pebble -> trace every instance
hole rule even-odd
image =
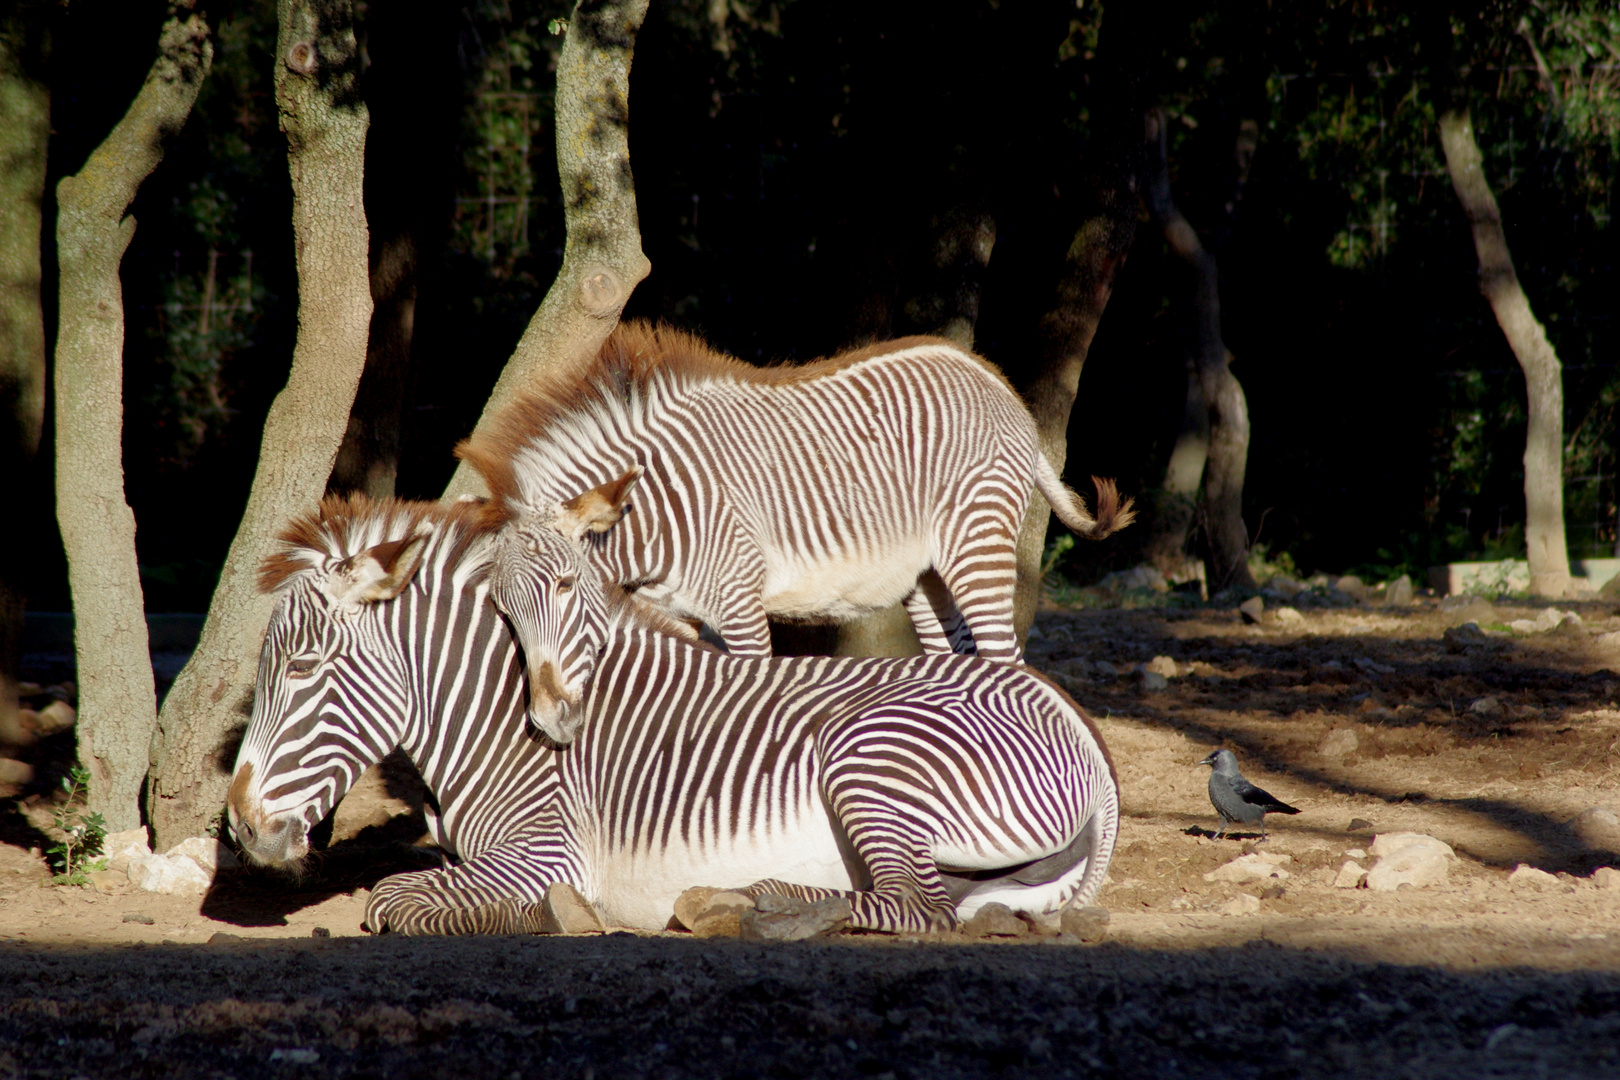
[[[321,1059],[318,1051],[308,1048],[277,1048],[270,1053],[269,1061],[283,1061],[294,1064],[315,1064]]]
[[[1410,604],[1414,597],[1414,587],[1409,576],[1403,574],[1388,585],[1385,591],[1384,600],[1386,604],[1396,606],[1405,606]]]
[[[1620,852],[1620,815],[1605,807],[1594,806],[1583,811],[1571,821],[1570,826],[1575,835],[1588,847]]]
[[[1447,652],[1455,655],[1500,647],[1501,643],[1483,631],[1477,623],[1470,621],[1448,628],[1443,635],[1443,641]]]
[[[1083,908],[1070,907],[1063,910],[1061,918],[1061,929],[1063,934],[1077,938],[1084,942],[1099,942],[1105,939],[1111,917],[1107,908],[1097,905],[1091,905]]]
[[[1468,712],[1474,715],[1484,717],[1492,717],[1501,714],[1503,710],[1501,703],[1496,697],[1489,696],[1474,700],[1468,707]]]
[[[753,909],[742,915],[740,936],[745,940],[766,941],[789,941],[804,940],[831,935],[846,926],[852,914],[849,901],[843,897],[833,897],[812,902],[790,897],[768,895],[757,898]]]
[[[148,855],[129,860],[126,871],[131,884],[146,891],[167,895],[198,896],[205,894],[212,883],[212,875],[187,856]]]
[[[33,778],[34,770],[28,763],[9,758],[0,757],[0,784],[19,788],[29,783]]]
[[[1608,890],[1620,890],[1620,869],[1605,866],[1598,868],[1591,876],[1592,883],[1598,888]]]
[[[1238,916],[1256,914],[1261,910],[1261,902],[1259,897],[1245,893],[1240,893],[1216,909],[1217,914],[1229,916]]]
[[[1360,742],[1354,731],[1349,728],[1339,728],[1329,732],[1318,747],[1318,753],[1327,758],[1333,759],[1342,758],[1357,751]]]
[[[1098,676],[1107,677],[1114,677],[1119,674],[1119,670],[1117,666],[1107,661],[1097,661],[1092,665],[1092,669]]]
[[[1303,627],[1306,622],[1305,618],[1296,608],[1289,606],[1283,606],[1276,609],[1273,613],[1273,617],[1277,625],[1282,627],[1293,628]]]
[[[1620,650],[1620,630],[1603,633],[1597,636],[1594,643],[1603,650]],[[1618,575],[1616,580],[1620,580]]]
[[[1334,588],[1359,602],[1365,602],[1368,598],[1371,591],[1357,575],[1345,575],[1338,578],[1333,584]]]
[[[564,934],[599,933],[605,931],[605,925],[593,905],[587,900],[571,885],[565,882],[556,882],[548,888],[542,907],[539,930],[543,934]]]
[[[962,933],[972,938],[997,937],[1017,937],[1026,934],[1029,928],[1009,907],[998,902],[991,902],[982,906],[961,926]]]
[[[122,917],[122,922],[145,925],[154,925],[154,919],[149,915],[139,912],[125,912]]]
[[[1404,886],[1421,888],[1444,883],[1455,855],[1450,846],[1430,835],[1414,833],[1391,833],[1376,836],[1369,850],[1378,860],[1368,872],[1366,883],[1371,891],[1393,892]]]
[[[1264,610],[1264,600],[1257,596],[1247,599],[1237,607],[1244,623],[1249,624],[1258,624],[1261,620]]]
[[[1439,608],[1447,626],[1453,628],[1472,623],[1477,625],[1499,623],[1501,619],[1493,606],[1481,597],[1464,594],[1442,598]]]
[[[1143,665],[1143,671],[1152,672],[1162,676],[1166,679],[1176,678],[1180,673],[1176,661],[1166,656],[1161,655],[1153,657],[1150,661]]]
[[[41,737],[47,737],[73,728],[76,723],[76,711],[73,706],[62,700],[56,700],[45,708],[38,711],[36,723],[38,732]]]
[[[1285,854],[1271,853],[1255,853],[1241,856],[1202,876],[1207,883],[1221,881],[1241,884],[1255,881],[1271,879],[1285,880],[1292,875],[1280,867],[1280,862],[1291,861],[1291,857]]]
[[[1367,870],[1354,860],[1347,860],[1341,867],[1333,881],[1334,887],[1344,889],[1358,888],[1367,875]]]
[[[98,871],[91,871],[86,876],[92,888],[101,893],[117,893],[125,891],[130,887],[131,882],[127,874],[120,871],[107,869]]]
[[[1509,875],[1508,880],[1510,885],[1517,889],[1534,889],[1540,891],[1549,891],[1562,889],[1562,884],[1555,875],[1525,864],[1519,864]]]
[[[1168,679],[1163,675],[1145,667],[1138,670],[1137,675],[1138,682],[1141,688],[1146,691],[1162,691],[1168,688],[1169,684]]]
[[[1373,823],[1364,818],[1356,817],[1351,819],[1347,827],[1347,831],[1352,832],[1368,830],[1373,829]]]

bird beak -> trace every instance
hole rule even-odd
[[[1213,765],[1217,755],[1213,752],[1197,763],[1200,765]]]

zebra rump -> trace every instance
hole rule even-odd
[[[1019,667],[948,655],[903,659],[735,658],[655,630],[593,573],[577,544],[554,531],[529,559],[564,590],[547,593],[547,610],[600,627],[596,665],[573,707],[582,715],[576,742],[560,751],[524,722],[528,695],[518,646],[491,600],[492,571],[509,534],[496,534],[487,508],[331,499],[288,531],[260,580],[278,593],[228,807],[231,825],[250,859],[284,865],[308,851],[307,834],[370,765],[402,746],[432,791],[430,825],[453,867],[388,877],[374,889],[366,914],[369,927],[422,934],[536,930],[545,890],[562,880],[582,892],[615,925],[662,929],[683,889],[706,884],[765,894],[848,897],[854,927],[890,931],[946,928],[992,899],[1035,912],[1091,901],[1102,885],[1118,831],[1118,785],[1100,737],[1078,708],[1048,681]]]
[[[1039,450],[1034,419],[998,369],[942,338],[909,337],[803,365],[757,368],[714,352],[696,338],[670,328],[630,322],[617,329],[589,364],[545,380],[457,449],[508,512],[548,518],[576,495],[619,480],[616,506],[625,523],[592,553],[602,573],[677,617],[710,626],[734,655],[769,656],[768,617],[841,622],[904,602],[926,652],[960,651],[1009,662],[1021,658],[1012,622],[1017,538],[1033,487],[1038,487],[1063,522],[1081,536],[1099,539],[1132,522],[1134,514],[1110,481],[1098,480],[1095,517]]]

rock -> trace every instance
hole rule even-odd
[[[741,933],[741,921],[744,914],[754,909],[755,903],[752,897],[736,891],[720,891],[714,893],[696,914],[690,928],[694,936],[700,938],[723,937],[738,937]]]
[[[1394,833],[1377,835],[1368,851],[1379,860],[1368,872],[1366,883],[1370,891],[1393,892],[1403,884],[1419,888],[1442,883],[1447,879],[1451,862],[1456,858],[1450,846],[1430,835],[1414,833]]]
[[[1578,814],[1570,823],[1572,831],[1587,847],[1620,852],[1620,814],[1605,807],[1591,807]]]
[[[1439,604],[1441,613],[1447,627],[1457,627],[1468,623],[1483,624],[1497,624],[1502,620],[1493,606],[1481,597],[1467,594],[1444,597]]]
[[[1334,888],[1349,889],[1357,888],[1367,876],[1367,871],[1354,860],[1347,860],[1340,869],[1333,881]]]
[[[1170,588],[1169,582],[1158,569],[1148,564],[1142,564],[1128,570],[1111,573],[1105,576],[1097,582],[1095,587],[1111,593],[1117,593],[1140,589],[1147,589],[1157,592],[1167,592]]]
[[[1414,596],[1413,583],[1408,575],[1403,574],[1388,584],[1385,590],[1384,603],[1393,606],[1405,606],[1412,603]]]
[[[1603,600],[1620,600],[1620,575],[1615,575],[1607,580],[1596,592],[1596,598]]]
[[[1620,890],[1620,870],[1613,867],[1601,867],[1593,872],[1590,879],[1596,887],[1607,890]]]
[[[1359,860],[1367,858],[1368,854],[1364,849],[1357,848],[1347,850],[1344,854],[1349,858]]]
[[[1014,914],[1027,923],[1031,931],[1042,936],[1055,936],[1062,933],[1062,911],[1031,912],[1018,911]]]
[[[1346,830],[1352,832],[1368,830],[1373,829],[1373,823],[1364,818],[1356,817],[1351,819]]]
[[[1259,897],[1245,893],[1240,893],[1216,909],[1217,914],[1229,916],[1238,916],[1256,914],[1261,910],[1261,903]]]
[[[1564,886],[1554,874],[1520,863],[1509,875],[1508,880],[1510,885],[1516,889],[1532,889],[1540,891],[1558,891]]]
[[[1180,672],[1177,663],[1170,657],[1159,655],[1143,665],[1143,670],[1155,673],[1167,679],[1177,678]]]
[[[1395,673],[1397,669],[1393,666],[1376,661],[1366,657],[1357,657],[1351,661],[1354,667],[1366,674],[1375,675],[1385,675]]]
[[[125,912],[122,917],[122,922],[127,924],[154,925],[154,919],[149,915],[138,912]]]
[[[212,874],[221,869],[236,869],[240,864],[235,854],[226,844],[217,839],[206,837],[193,837],[182,841],[167,852],[169,856],[182,855],[190,858],[205,870]]]
[[[1277,593],[1286,599],[1291,599],[1307,589],[1306,585],[1287,575],[1279,573],[1273,576],[1266,584],[1266,588],[1273,592]]]
[[[1359,602],[1364,602],[1369,598],[1371,591],[1357,575],[1344,575],[1333,582],[1333,588]]]
[[[543,934],[568,934],[599,933],[605,931],[605,926],[594,906],[571,885],[565,882],[556,882],[547,889],[540,917],[539,932]]]
[[[1335,759],[1342,758],[1355,752],[1359,747],[1359,740],[1354,731],[1348,728],[1339,728],[1329,732],[1318,747],[1318,753],[1326,758]]]
[[[682,892],[675,902],[673,912],[674,919],[681,927],[690,930],[696,918],[711,897],[723,890],[713,887],[697,886],[689,888]]]
[[[1283,855],[1279,857],[1271,853],[1255,853],[1241,856],[1202,876],[1206,882],[1224,881],[1238,884],[1270,879],[1285,880],[1292,876],[1280,867],[1277,862],[1289,860],[1289,856]]]
[[[1164,676],[1143,666],[1136,672],[1139,685],[1144,691],[1162,691],[1168,688],[1168,679]]]
[[[0,745],[20,749],[34,745],[39,739],[39,724],[38,715],[34,710],[23,707],[11,713],[0,714]]]
[[[1092,666],[1093,671],[1099,676],[1110,678],[1115,677],[1120,673],[1117,666],[1107,661],[1096,661]]]
[[[1468,712],[1475,716],[1488,718],[1500,715],[1503,711],[1502,703],[1493,695],[1474,700],[1468,707]]]
[[[1264,609],[1264,600],[1256,595],[1238,605],[1238,610],[1245,624],[1256,624],[1260,622]]]
[[[745,913],[741,922],[741,937],[745,940],[770,941],[795,941],[827,936],[837,932],[847,924],[852,914],[849,902],[845,897],[833,897],[812,902],[790,897],[767,895],[756,900],[754,909]]]
[[[1597,636],[1594,643],[1598,648],[1608,651],[1620,651],[1620,630],[1603,633]],[[1613,581],[1620,581],[1620,575],[1617,576]]]
[[[128,890],[131,884],[130,878],[125,873],[115,870],[90,871],[86,876],[92,888],[101,893],[120,893]]]
[[[313,926],[311,932],[311,937],[318,939],[328,939],[332,936],[329,928],[320,926]]]
[[[0,757],[0,785],[10,786],[19,788],[32,781],[34,769],[25,762],[9,758]]]
[[[1099,942],[1105,939],[1111,918],[1108,909],[1098,905],[1091,905],[1083,908],[1070,907],[1063,910],[1061,916],[1061,929],[1063,934],[1078,938],[1084,942]]]
[[[144,890],[166,895],[199,896],[207,892],[213,877],[190,857],[149,854],[129,860],[126,871],[132,884]]]
[[[292,1064],[314,1064],[320,1060],[320,1055],[317,1050],[309,1048],[276,1048],[270,1053],[269,1060],[273,1062],[286,1062]]]
[[[1296,608],[1289,606],[1283,606],[1274,610],[1273,615],[1275,622],[1279,627],[1301,629],[1306,623],[1305,617]]]
[[[1015,915],[1009,907],[997,902],[990,902],[979,908],[962,926],[962,933],[969,937],[980,938],[995,936],[1004,937],[1022,936],[1028,932],[1027,924]]]
[[[1514,631],[1524,634],[1536,634],[1548,632],[1571,620],[1577,629],[1583,624],[1579,615],[1573,612],[1564,612],[1550,606],[1541,612],[1533,619],[1524,619],[1514,620],[1508,624]]]
[[[145,827],[137,827],[132,829],[109,833],[104,836],[102,849],[109,869],[127,872],[130,863],[134,860],[148,857],[152,855],[148,842],[148,835]]]
[[[41,737],[47,737],[73,728],[76,723],[76,710],[64,700],[56,700],[37,713],[38,732]]]

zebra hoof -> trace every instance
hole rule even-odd
[[[773,895],[763,895],[755,900],[753,909],[742,912],[740,920],[740,937],[745,940],[764,941],[796,941],[828,936],[846,927],[852,916],[852,909],[848,900],[842,897],[831,897],[816,901]]]

